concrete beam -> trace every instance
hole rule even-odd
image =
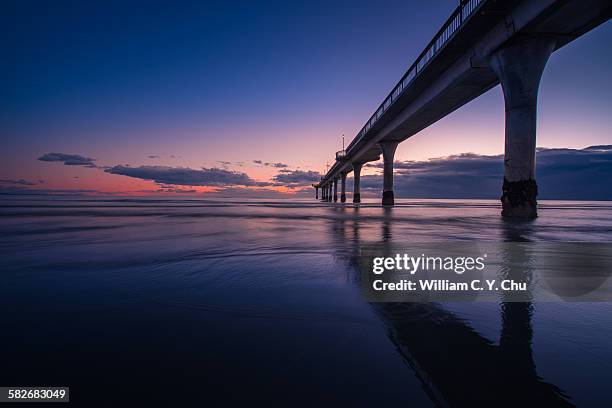
[[[505,104],[505,139],[504,180],[502,190],[502,216],[506,217],[537,218],[537,184],[535,178],[536,132],[537,114],[537,95],[542,72],[555,46],[554,39],[542,36],[534,36],[509,43],[493,53],[490,62],[502,85]]]

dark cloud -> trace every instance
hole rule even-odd
[[[244,165],[244,162],[236,161],[237,162],[227,161],[217,161],[217,163],[222,165],[225,168],[232,166],[236,166],[241,167]]]
[[[262,186],[270,184],[258,182],[250,178],[246,173],[238,172],[217,168],[209,168],[195,169],[180,167],[158,166],[146,166],[134,167],[119,165],[108,168],[104,171],[108,173],[127,176],[144,180],[150,180],[160,184],[169,185],[204,186]]]
[[[96,159],[74,154],[56,153],[47,153],[37,159],[41,161],[52,162],[63,162],[64,165],[77,166],[83,166],[93,168],[97,167],[94,162]]]
[[[280,162],[272,163],[267,162],[263,164],[266,166],[277,168],[285,168],[289,167],[287,164],[281,163]]]
[[[33,186],[43,181],[35,182],[34,182],[22,179],[0,179],[0,184],[4,185],[21,186]]]
[[[291,170],[284,169],[279,171],[279,173],[273,177],[273,181],[279,184],[283,184],[291,186],[308,185],[320,181],[320,174],[315,171]]]
[[[161,188],[155,191],[157,192],[170,193],[183,193],[181,194],[190,193],[195,193],[198,191],[194,189],[169,188]]]
[[[267,166],[265,167],[281,168],[285,168],[289,167],[287,164],[279,162],[264,162],[261,160],[253,160],[253,163],[260,165]]]
[[[158,155],[149,155],[148,158],[153,159],[159,159],[162,158]]]
[[[432,159],[425,161],[407,161],[395,163],[394,188],[397,196],[419,198],[499,198],[503,179],[503,155],[490,156],[468,153],[446,157]],[[583,149],[559,149],[537,148],[536,177],[539,189],[539,198],[546,199],[605,200],[612,200],[612,146],[593,146]],[[382,185],[382,175],[362,175],[362,189],[379,192]],[[370,167],[381,167],[383,163],[373,163]]]

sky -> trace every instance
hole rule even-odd
[[[455,8],[458,1],[283,2],[52,2],[8,1],[0,18],[0,49],[3,57],[0,63],[0,190],[24,189],[129,194],[225,193],[240,195],[246,191],[270,194],[297,192],[318,176],[341,147],[341,134],[346,135],[347,145]],[[610,106],[612,92],[611,61],[612,26],[608,22],[553,54],[543,74],[539,98],[538,147],[565,149],[564,160],[573,151],[579,164],[589,146],[612,144]],[[456,155],[497,156],[503,152],[504,112],[502,90],[497,87],[399,145],[395,161],[433,163],[418,169],[422,172],[435,168],[436,159],[458,164]],[[373,164],[364,173],[375,183],[380,169]]]

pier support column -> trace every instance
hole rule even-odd
[[[491,57],[490,64],[500,80],[504,94],[505,108],[505,139],[504,180],[502,190],[502,217],[530,218],[537,218],[537,186],[535,178],[536,133],[537,111],[537,98],[540,79],[547,61],[555,46],[555,42],[551,38],[541,37],[533,37],[513,42],[494,52]]]
[[[347,202],[346,201],[346,179],[347,175],[346,173],[342,173],[341,178],[341,192],[340,201],[343,203]]]
[[[331,182],[330,183],[328,186],[328,190],[327,201],[330,202],[332,201],[332,192],[333,186]]]
[[[353,170],[354,176],[353,199],[353,203],[359,203],[361,202],[360,197],[360,174],[362,166],[362,163],[352,163]]]
[[[323,201],[327,201],[327,185],[323,185],[322,188],[322,199]]]
[[[336,177],[333,181],[333,201],[336,202],[338,201],[338,180]]]
[[[319,190],[318,187],[315,187],[315,198],[318,199],[319,197],[319,193],[318,195]]]
[[[383,142],[379,143],[383,156],[384,165],[383,170],[383,192],[382,205],[386,206],[387,205],[391,206],[394,205],[393,178],[393,164],[394,156],[398,143],[394,141],[390,141],[388,142]]]

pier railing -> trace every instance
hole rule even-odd
[[[420,55],[385,99],[345,150],[348,152],[361,140],[383,115],[404,92],[410,86],[412,82],[420,73],[424,69],[474,12],[480,4],[487,0],[468,0],[462,2],[456,9]]]

